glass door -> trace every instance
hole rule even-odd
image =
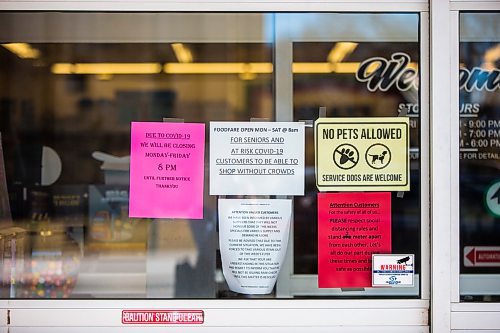
[[[306,167],[305,176],[306,192],[304,196],[294,198],[294,226],[289,255],[278,284],[278,294],[284,297],[303,296],[328,296],[339,297],[360,296],[375,297],[402,296],[417,297],[421,296],[422,258],[422,247],[427,247],[427,218],[425,200],[427,184],[426,167],[422,167],[422,134],[426,130],[427,106],[421,104],[422,62],[423,49],[419,37],[421,17],[417,14],[394,14],[299,13],[295,14],[276,14],[276,55],[284,64],[277,64],[277,90],[276,103],[278,119],[290,119],[306,123]],[[369,193],[373,199],[387,194],[391,207],[385,231],[372,233],[365,231],[370,219],[362,210],[356,211],[352,222],[344,222],[345,212],[330,217],[329,222],[319,214],[326,202],[319,203],[320,197],[332,195],[333,200],[342,200],[353,194],[352,188],[328,191],[318,190],[318,152],[315,148],[313,123],[319,118],[356,122],[352,130],[365,121],[374,121],[401,117],[409,120],[409,191],[378,191],[375,179],[366,181],[353,193]],[[413,254],[415,259],[415,285],[405,288],[371,288],[371,255],[376,253]],[[333,146],[349,143],[353,137],[346,136],[332,141]],[[371,249],[366,239],[379,236],[382,241]],[[333,280],[326,287],[321,287],[319,282],[324,278]],[[347,284],[342,279],[359,279],[359,283]],[[280,86],[293,90],[289,93],[280,91]],[[332,225],[331,217],[344,221]],[[371,198],[361,196],[360,205]],[[360,172],[353,171],[345,174],[353,177]],[[332,241],[331,238],[340,237],[343,241]],[[341,272],[350,269],[359,271],[350,273]],[[364,252],[354,247],[366,247]]]
[[[460,120],[459,163],[460,187],[460,300],[464,302],[498,302],[500,298],[500,241],[500,210],[497,198],[500,182],[498,170],[500,155],[499,130],[500,104],[498,91],[500,87],[498,63],[500,59],[500,26],[498,22],[499,14],[490,12],[460,13],[460,48],[459,55],[460,61],[459,78],[460,100],[459,116]]]

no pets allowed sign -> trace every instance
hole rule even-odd
[[[319,118],[315,123],[316,178],[317,187],[321,191],[409,191],[409,119],[402,117],[386,117],[384,118]]]

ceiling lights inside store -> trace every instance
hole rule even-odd
[[[332,72],[339,73],[355,73],[359,67],[360,63],[356,62],[342,63],[338,63],[334,65],[328,62],[321,63],[319,62],[315,63],[311,62],[312,63],[293,63],[292,67],[293,73],[300,74],[309,74],[332,73]]]
[[[328,73],[351,74],[355,74],[360,66],[360,62],[341,62],[334,64],[327,62],[323,63],[317,62],[305,62],[303,63],[293,63],[292,68],[294,74],[315,74]],[[378,67],[377,63],[374,63],[367,67],[367,72],[369,73],[377,69]],[[409,63],[407,67],[417,70],[418,68],[417,63],[411,62],[413,63]]]
[[[486,70],[490,71],[498,68],[497,62],[500,60],[500,43],[495,46],[490,48],[485,52],[482,66],[481,67]]]
[[[106,74],[110,75],[119,74],[160,74],[162,71],[167,74],[237,74],[241,77],[248,80],[254,77],[254,74],[269,74],[273,73],[273,64],[265,62],[257,63],[245,63],[167,63],[162,66],[160,63],[56,63],[52,65],[51,70],[52,74]],[[292,70],[294,74],[319,74],[326,73],[355,74],[360,65],[360,62],[341,62],[334,64],[327,62],[296,62],[292,64]],[[374,63],[371,67],[368,68],[368,72],[375,70],[378,64]],[[409,63],[408,68],[418,69],[416,63]]]
[[[52,65],[51,70],[53,74],[156,74],[161,73],[162,67],[160,63],[77,63],[73,64],[69,63],[57,63]]]
[[[168,74],[243,74],[247,73],[260,74],[269,74],[273,72],[273,65],[270,63],[191,63],[187,64],[173,63],[166,63],[164,66],[164,72]]]
[[[173,43],[171,45],[176,57],[180,64],[181,63],[191,63],[193,60],[192,54],[191,52],[184,44],[180,43]]]
[[[341,62],[355,50],[358,44],[359,43],[349,42],[337,42],[334,46],[329,53],[327,57],[327,61],[333,64],[341,63]]]
[[[40,51],[29,44],[27,43],[8,43],[4,44],[1,44],[2,46],[19,57],[23,59],[38,59],[40,56]]]

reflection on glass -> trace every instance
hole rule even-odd
[[[460,125],[459,150],[460,154],[460,197],[460,292],[462,301],[500,301],[500,202],[498,197],[500,192],[500,80],[500,26],[498,13],[468,13],[460,15],[460,103],[459,107]]]
[[[5,28],[0,43],[0,119],[1,144],[0,179],[1,216],[0,245],[2,298],[190,298],[239,297],[227,291],[218,260],[216,226],[216,199],[205,194],[204,220],[174,220],[132,219],[128,217],[130,133],[130,121],[161,121],[165,118],[181,118],[186,122],[202,122],[229,120],[247,121],[252,117],[273,119],[272,82],[272,43],[256,37],[266,27],[256,25],[252,36],[226,15],[207,16],[188,29],[180,24],[176,29],[186,34],[186,41],[173,40],[162,31],[158,33],[127,23],[122,31],[113,30],[119,40],[128,38],[137,28],[144,40],[115,42],[101,40],[109,38],[110,31],[92,34],[85,30],[71,38],[46,37],[50,42],[15,40],[18,34],[16,13],[3,13],[0,20]],[[63,14],[67,18],[104,25],[131,19],[133,14],[113,14],[107,18],[97,14]],[[178,20],[180,15],[149,16],[158,25]],[[263,15],[250,14],[239,19],[263,25]],[[45,14],[37,13],[30,22],[33,31]],[[214,18],[225,27],[214,28]],[[56,23],[65,25],[64,20],[54,18]],[[86,42],[77,39],[88,33]],[[190,14],[183,18],[189,22],[194,16]]]

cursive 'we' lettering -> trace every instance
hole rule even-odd
[[[404,53],[397,52],[391,55],[391,59],[387,59],[380,57],[375,57],[367,59],[361,63],[356,75],[358,81],[367,83],[367,89],[372,92],[379,90],[385,92],[395,85],[399,91],[406,91],[413,87],[418,90],[417,72],[415,69],[407,67],[410,62],[410,56]]]

